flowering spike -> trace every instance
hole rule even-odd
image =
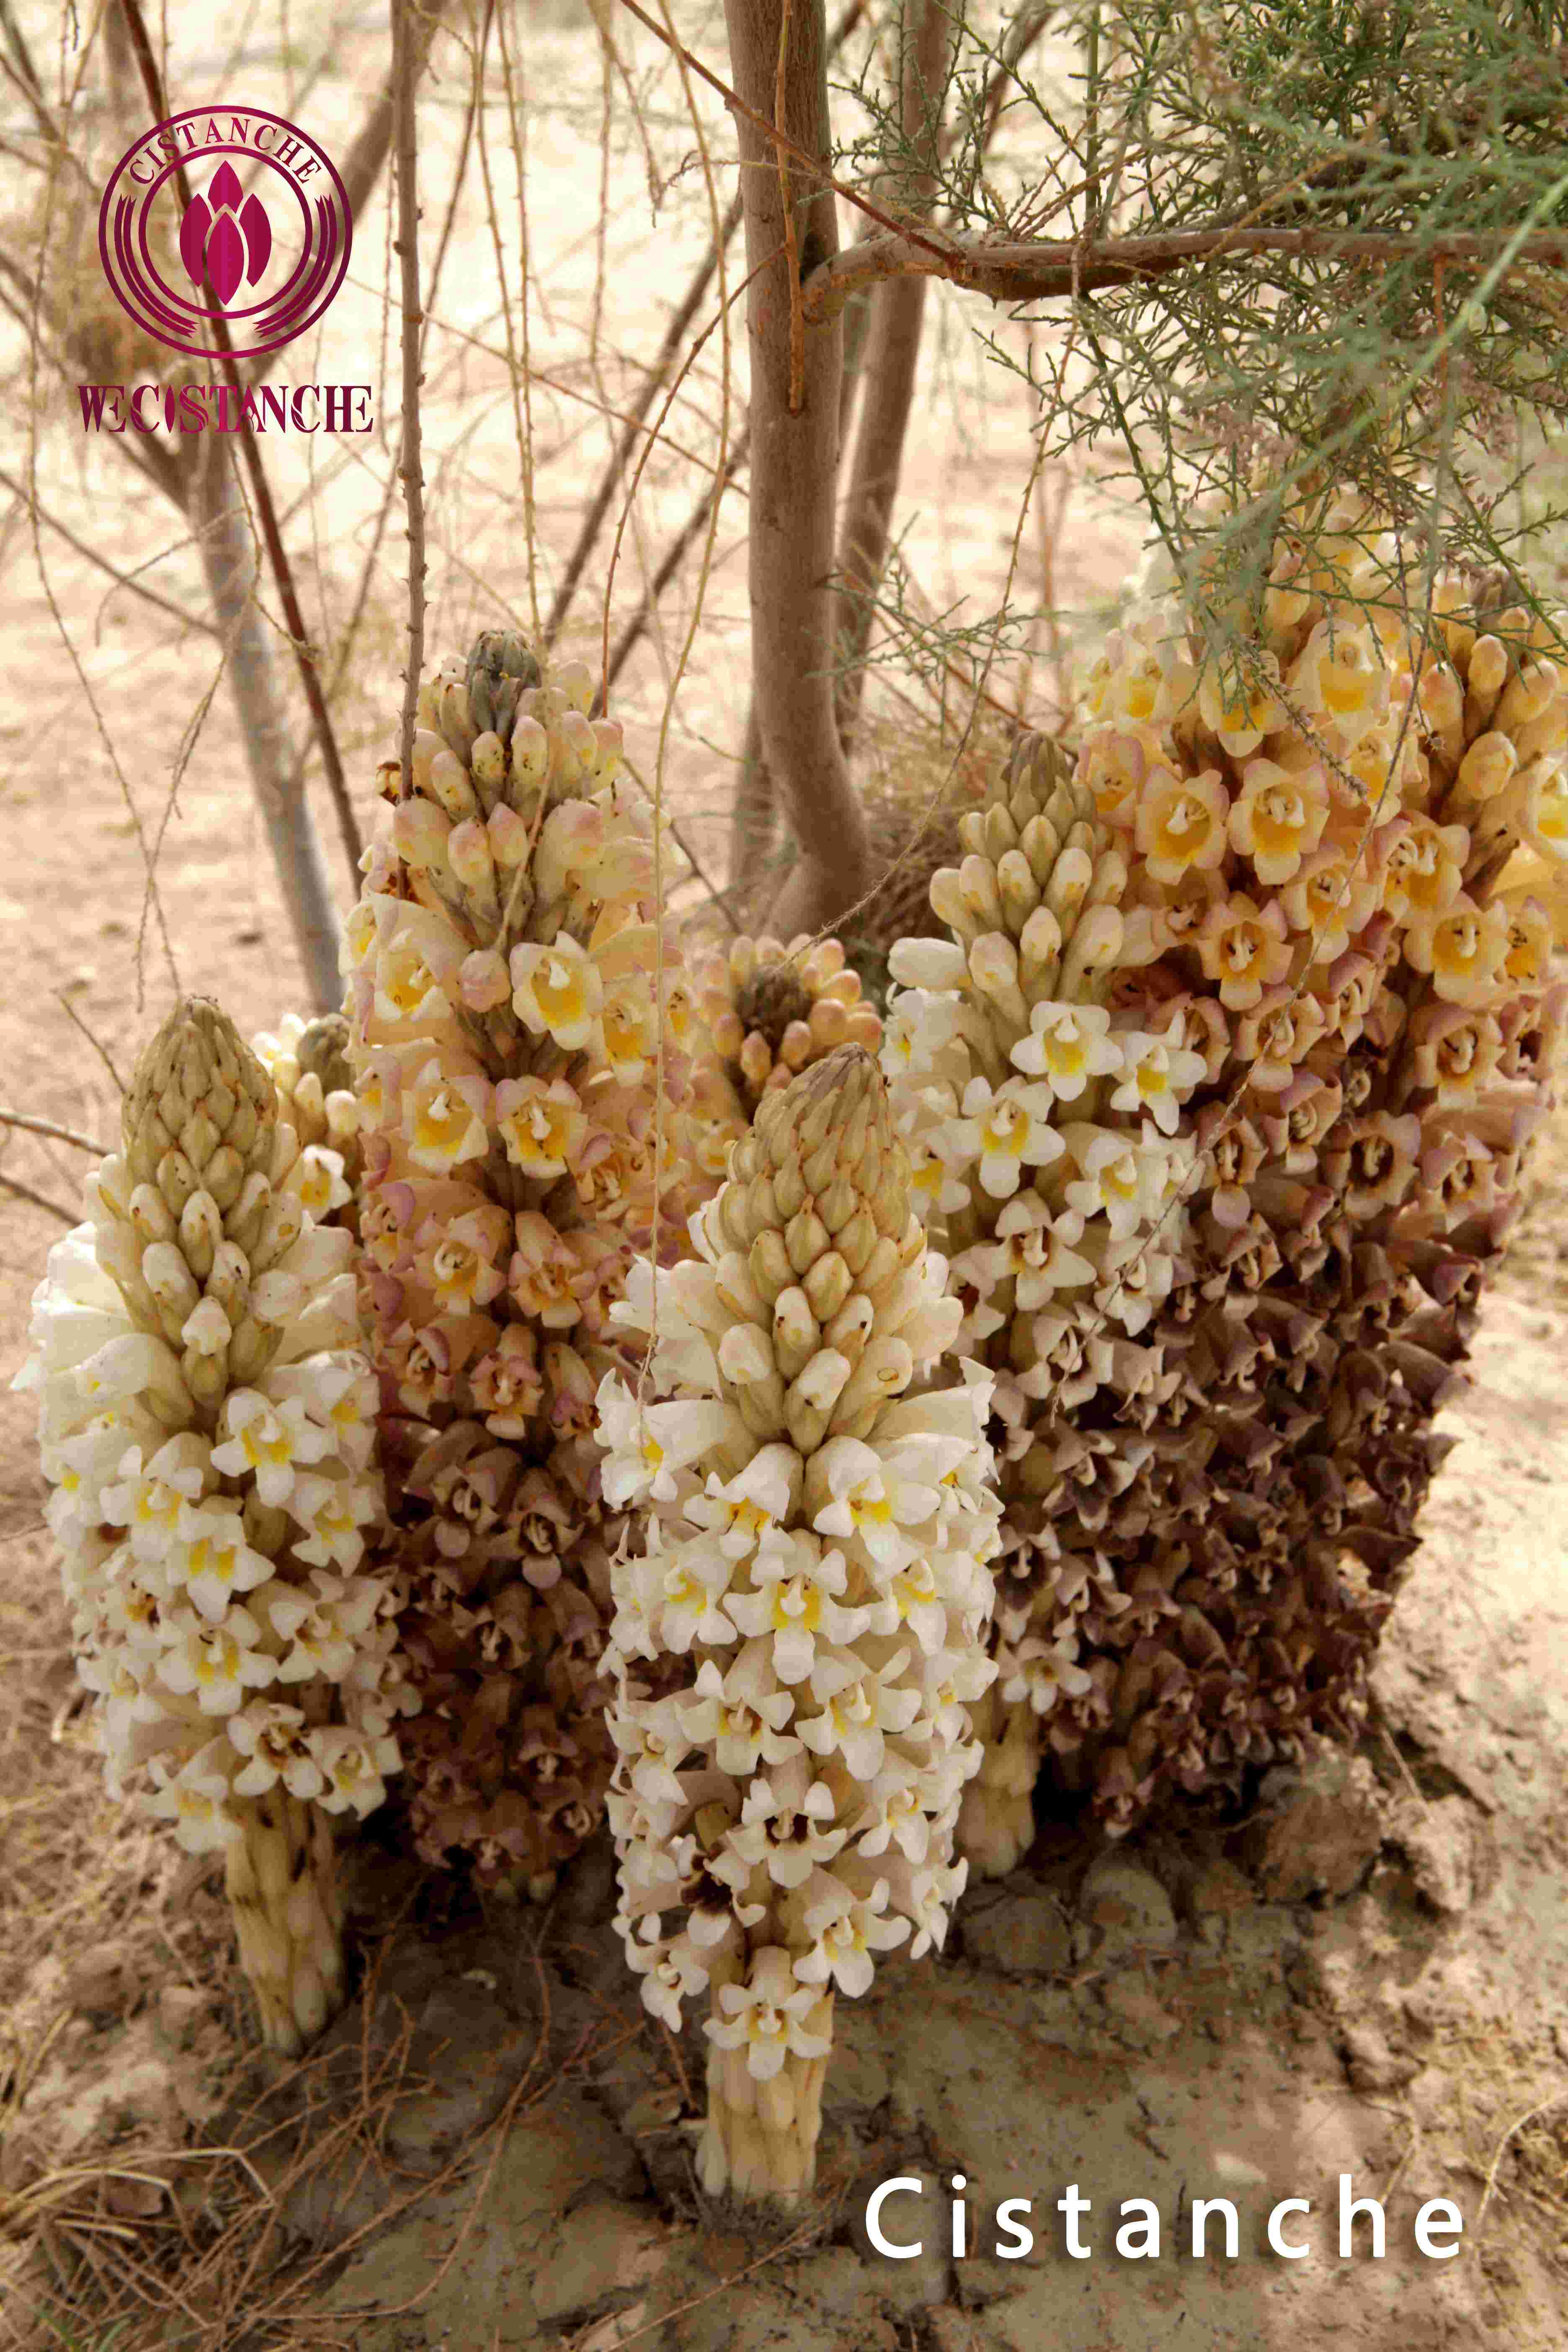
[[[1473,1319],[1474,1269],[1500,1249],[1517,1209],[1522,1153],[1548,1096],[1561,1013],[1547,961],[1568,828],[1542,824],[1568,770],[1568,688],[1515,616],[1439,580],[1434,609],[1445,657],[1431,659],[1420,628],[1379,621],[1411,604],[1376,518],[1348,509],[1334,524],[1332,561],[1290,520],[1272,558],[1262,625],[1222,676],[1194,617],[1171,606],[1137,613],[1090,673],[1077,770],[1049,777],[1031,738],[959,832],[967,856],[931,885],[951,942],[900,941],[884,1056],[923,1213],[951,1254],[965,1344],[992,1365],[1005,1518],[994,1691],[980,1706],[986,1762],[966,1796],[961,1842],[979,1869],[1008,1869],[1032,1836],[1031,1789],[1041,1754],[1120,1833],[1163,1791],[1223,1784],[1357,1720],[1369,1657],[1415,1542],[1414,1518],[1440,1451],[1428,1424]]]
[[[491,631],[421,688],[410,799],[391,805],[348,933],[350,1055],[358,1091],[365,1286],[396,1507],[389,1549],[409,1598],[401,1626],[421,1709],[405,1734],[415,1841],[430,1862],[468,1858],[481,1883],[541,1896],[601,1818],[611,1760],[600,1661],[622,1506],[601,1484],[590,1436],[595,1387],[629,1346],[612,1320],[637,1253],[664,1245],[688,1210],[678,1159],[689,1063],[679,1039],[689,1017],[677,944],[656,903],[653,835],[640,803],[618,781],[618,729],[587,718],[594,681],[578,665],[545,666],[520,635]]]
[[[329,1815],[371,1810],[400,1760],[391,1725],[408,1701],[393,1654],[391,1589],[362,1570],[366,1530],[380,1517],[380,1481],[371,1466],[375,1386],[357,1343],[350,1236],[316,1221],[320,1184],[343,1189],[341,1157],[324,1144],[301,1150],[265,1069],[215,1004],[189,999],[177,1007],[140,1059],[123,1108],[123,1153],[104,1162],[87,1188],[90,1220],[57,1244],[34,1302],[29,1358],[15,1385],[37,1393],[49,1524],[60,1546],[79,1675],[94,1696],[94,1727],[115,1793],[133,1780],[188,1852],[222,1852],[243,1963],[271,2047],[297,2052],[342,2002],[343,1969]]]
[[[710,1989],[709,2115],[698,2168],[708,2192],[795,2199],[812,2185],[835,1995],[864,1992],[881,1950],[940,1947],[965,1869],[952,1857],[963,1788],[980,1762],[967,1711],[994,1676],[980,1645],[990,1610],[996,1510],[984,1429],[991,1381],[968,1363],[948,1386],[928,1385],[960,1319],[910,1207],[908,1161],[892,1131],[884,1084],[865,1049],[845,1045],[764,1098],[716,1199],[692,1224],[700,1256],[633,1286],[626,1309],[655,1340],[645,1395],[612,1374],[598,1391],[605,1492],[649,1507],[645,1553],[615,1559],[611,1730],[618,1753],[609,1807],[621,1862],[619,1929],[647,2009],[673,2026],[688,1992]]]

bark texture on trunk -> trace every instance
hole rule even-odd
[[[214,615],[227,652],[227,675],[239,717],[252,787],[261,813],[304,973],[310,1010],[317,1014],[337,1010],[343,992],[338,967],[339,928],[320,841],[302,787],[291,782],[291,751],[270,642],[256,600],[257,575],[251,534],[230,453],[214,438],[195,477],[195,520]]]
[[[865,892],[871,876],[867,826],[840,746],[835,717],[832,667],[836,599],[832,588],[842,336],[837,321],[805,332],[803,353],[792,350],[792,307],[803,278],[838,249],[834,196],[785,160],[787,209],[777,146],[742,114],[737,117],[746,240],[752,452],[749,558],[754,705],[765,763],[802,851],[770,914],[769,928],[786,937],[831,923]],[[745,104],[777,127],[807,156],[826,159],[828,141],[825,22],[821,0],[725,0],[733,86]],[[796,276],[792,285],[789,234],[792,228]],[[775,116],[776,86],[782,81],[782,112]]]

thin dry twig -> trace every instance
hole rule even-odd
[[[622,429],[583,518],[578,535],[558,586],[545,630],[546,644],[553,644],[564,624],[611,500],[624,476],[650,404],[668,374],[669,365],[711,281],[717,263],[719,247],[711,243],[668,322],[657,356],[647,368],[637,394],[622,415]],[[720,234],[726,250],[742,218],[742,200],[735,196],[726,213]]]
[[[0,1188],[54,1215],[68,1227],[73,1227],[80,1222],[79,1215],[21,1181],[0,1172]]]
[[[68,1018],[86,1038],[104,1066],[120,1097],[124,1098],[126,1087],[107,1048],[63,993],[57,992],[57,999]]]
[[[401,286],[402,406],[399,476],[404,484],[409,553],[407,590],[407,645],[400,735],[401,795],[405,801],[413,795],[412,756],[418,694],[424,664],[426,572],[420,391],[424,315],[420,301],[418,254],[417,146],[409,0],[392,0],[393,72],[398,226],[393,250],[399,256]]]
[[[839,180],[817,159],[813,157],[758,110],[746,103],[731,87],[707,67],[634,0],[619,0],[636,18],[665,42],[680,59],[721,97],[727,109],[773,144],[811,179],[897,236],[907,236],[917,247],[929,244],[917,226],[885,210],[852,184]],[[930,242],[930,252],[945,260],[948,257],[945,248]]]
[[[99,1158],[108,1157],[108,1147],[91,1138],[46,1118],[0,1107],[0,1124],[53,1138]]]
[[[604,692],[607,699],[626,662],[647,630],[663,592],[703,525],[710,519],[739,467],[744,463],[749,448],[749,433],[743,430],[735,439],[722,468],[722,477],[697,502],[669,543],[637,610],[623,631],[611,655],[605,675]]]
[[[1502,2158],[1510,2142],[1528,2124],[1558,2106],[1568,2103],[1568,2082],[1564,2082],[1544,2100],[1539,2101],[1510,2124],[1499,2139],[1488,2170],[1482,2200],[1475,2221],[1473,2234],[1479,2236],[1496,2187],[1497,2178]]]
[[[184,626],[215,636],[219,633],[210,617],[195,613],[160,593],[118,568],[100,551],[39,503],[5,469],[0,467],[0,484],[15,492],[18,498],[36,506],[39,518],[74,550],[117,584],[160,610]]]

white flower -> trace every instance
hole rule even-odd
[[[799,1741],[784,1732],[795,1709],[789,1692],[774,1686],[767,1643],[751,1641],[724,1675],[711,1659],[700,1664],[691,1697],[679,1706],[680,1721],[689,1742],[710,1748],[719,1770],[742,1779],[755,1771],[760,1762],[777,1763],[798,1752]]]
[[[988,1080],[978,1075],[966,1084],[962,1099],[962,1118],[951,1122],[933,1138],[938,1150],[964,1163],[977,1160],[980,1184],[993,1198],[1005,1199],[1017,1189],[1025,1165],[1047,1165],[1062,1154],[1063,1141],[1050,1125],[1054,1099],[1050,1087],[1010,1077],[994,1091]]]
[[[736,1638],[734,1629],[720,1605],[728,1592],[732,1563],[719,1549],[699,1539],[681,1545],[667,1560],[658,1587],[660,1639],[663,1646],[680,1654],[689,1651],[694,1639],[716,1647],[731,1645]]]
[[[882,1769],[866,1793],[866,1809],[856,1822],[855,1852],[865,1857],[879,1857],[892,1843],[910,1862],[921,1864],[925,1859],[931,1845],[931,1819],[926,1801],[929,1784],[938,1777],[928,1768],[920,1768],[891,1753],[886,1757]],[[941,1811],[941,1803],[931,1810]]]
[[[40,1448],[42,1471],[52,1490],[45,1508],[46,1521],[62,1549],[68,1552],[104,1520],[103,1495],[128,1457],[127,1443],[140,1416],[104,1413],[70,1436]]]
[[[710,1472],[703,1495],[692,1496],[684,1507],[688,1519],[709,1531],[728,1560],[743,1559],[787,1516],[801,1482],[801,1458],[791,1445],[776,1443],[763,1446],[742,1470],[727,1482]]]
[[[282,1685],[321,1678],[335,1683],[342,1679],[352,1667],[361,1639],[375,1619],[383,1590],[373,1579],[343,1579],[318,1567],[312,1570],[308,1587],[279,1584],[267,1598],[267,1612],[275,1635],[289,1646],[277,1668],[277,1678]]]
[[[957,993],[910,987],[902,989],[893,999],[885,1021],[880,1062],[885,1074],[893,1081],[931,1073],[962,1035],[963,1000]],[[963,970],[963,979],[967,982],[967,963],[962,950],[952,948]],[[942,942],[921,942],[940,947]]]
[[[906,1139],[910,1169],[910,1189],[913,1203],[924,1223],[955,1214],[968,1206],[972,1190],[938,1150],[935,1136],[930,1131]]]
[[[205,1440],[189,1431],[168,1440],[144,1465],[141,1446],[130,1448],[120,1462],[118,1482],[105,1488],[102,1497],[102,1517],[110,1524],[125,1527],[133,1554],[140,1559],[156,1559],[165,1551],[178,1526],[182,1511],[203,1496],[211,1454]]]
[[[104,1564],[101,1628],[123,1650],[133,1668],[153,1668],[165,1645],[166,1636],[154,1582],[163,1582],[153,1563],[132,1563],[128,1547],[119,1547]]]
[[[363,1470],[369,1466],[374,1449],[379,1395],[377,1381],[366,1357],[353,1349],[318,1351],[306,1360],[269,1369],[265,1381],[266,1392],[276,1401],[298,1397],[312,1419],[331,1433],[333,1453],[351,1469]]]
[[[823,1759],[840,1753],[852,1778],[865,1782],[873,1780],[883,1765],[887,1735],[907,1731],[921,1709],[920,1690],[899,1686],[898,1679],[910,1656],[902,1648],[880,1668],[870,1669],[852,1652],[829,1653],[816,1658],[810,1678],[810,1690],[823,1709],[819,1715],[795,1723],[800,1742]]]
[[[225,1402],[221,1424],[226,1434],[226,1443],[212,1451],[213,1467],[235,1478],[253,1474],[261,1501],[276,1507],[287,1505],[294,1486],[297,1465],[320,1462],[331,1447],[329,1434],[308,1420],[303,1402],[295,1395],[274,1402],[256,1389],[233,1390]]]
[[[605,1500],[614,1508],[646,1500],[673,1501],[678,1494],[675,1475],[745,1427],[729,1406],[720,1402],[685,1401],[649,1405],[640,1402],[616,1373],[606,1373],[596,1394],[598,1442],[608,1451],[601,1474]]]
[[[179,1517],[176,1538],[167,1554],[170,1582],[182,1586],[203,1618],[215,1625],[222,1622],[234,1599],[266,1583],[275,1574],[274,1561],[247,1544],[239,1505],[231,1499],[215,1496],[197,1507],[184,1506]]]
[[[947,1635],[947,1613],[942,1601],[934,1567],[929,1559],[917,1556],[889,1581],[868,1615],[869,1629],[880,1635],[894,1635],[907,1624],[923,1654],[935,1655],[942,1651]]]
[[[384,1800],[386,1775],[400,1769],[401,1759],[395,1739],[386,1735],[373,1736],[342,1725],[313,1728],[308,1735],[310,1748],[325,1782],[315,1800],[326,1813],[352,1811],[362,1819]]]
[[[1156,1211],[1164,1174],[1164,1157],[1152,1155],[1127,1134],[1085,1125],[1068,1129],[1068,1142],[1080,1174],[1063,1188],[1068,1204],[1087,1219],[1104,1214],[1116,1239],[1128,1237]]]
[[[936,1509],[939,1498],[933,1486],[900,1471],[896,1456],[849,1437],[830,1438],[809,1460],[806,1472],[806,1507],[812,1511],[812,1526],[820,1533],[847,1541],[858,1538],[872,1560],[887,1573],[896,1572],[914,1558],[918,1547],[906,1529],[923,1523]]]
[[[190,1412],[177,1358],[165,1343],[146,1333],[122,1331],[45,1386],[39,1433],[45,1441],[60,1438],[102,1413],[130,1407],[148,1395],[174,1402],[185,1397],[185,1412]]]
[[[1180,1107],[1205,1075],[1205,1056],[1182,1045],[1183,1020],[1178,1013],[1161,1035],[1133,1030],[1118,1034],[1123,1063],[1122,1081],[1110,1097],[1110,1108],[1151,1116],[1163,1134],[1175,1133]]]
[[[683,1722],[684,1706],[674,1697],[658,1702],[626,1702],[608,1718],[612,1736],[622,1755],[632,1759],[628,1774],[631,1788],[644,1807],[655,1809],[684,1803],[685,1790],[677,1770],[693,1744]],[[718,1680],[717,1667],[708,1668]]]
[[[643,2005],[653,2016],[675,2032],[681,2027],[681,2002],[688,1994],[700,1990],[709,1982],[709,1971],[697,1956],[687,1937],[672,1939],[652,1964],[641,1971],[640,1995]]]
[[[805,1680],[815,1663],[817,1639],[835,1644],[854,1641],[865,1621],[865,1612],[838,1605],[847,1580],[844,1555],[836,1549],[825,1553],[808,1535],[778,1535],[763,1545],[751,1565],[752,1592],[731,1594],[726,1603],[729,1615],[743,1636],[773,1638],[773,1667],[780,1682],[790,1686]]]
[[[996,1248],[1002,1258],[995,1270],[998,1280],[1010,1274],[1016,1282],[1015,1303],[1019,1310],[1028,1314],[1045,1304],[1057,1291],[1092,1281],[1096,1266],[1078,1249],[1086,1230],[1084,1215],[1075,1209],[1051,1213],[1033,1191],[1019,1193],[1004,1205],[996,1219]]]
[[[754,1869],[764,1865],[773,1883],[789,1889],[804,1885],[815,1868],[830,1863],[845,1844],[847,1831],[837,1823],[835,1798],[828,1782],[813,1778],[810,1758],[798,1749],[795,1756],[752,1780],[744,1798],[741,1823],[726,1832],[722,1851],[710,1858],[710,1874],[743,1892]]]
[[[149,1769],[157,1791],[149,1801],[152,1812],[173,1822],[176,1842],[190,1853],[219,1853],[243,1837],[242,1826],[228,1807],[229,1783],[224,1759],[227,1742],[216,1740],[208,1743],[172,1775],[163,1759],[153,1757]]]
[[[874,1972],[873,1952],[892,1949],[909,1937],[911,1924],[905,1918],[886,1916],[890,1890],[887,1879],[878,1879],[869,1896],[856,1896],[847,1885],[825,1874],[817,1874],[803,1916],[805,1932],[814,1938],[810,1950],[794,1960],[794,1975],[804,1983],[821,1986],[831,1981],[848,1997],[858,1997],[869,1989]]]
[[[365,1547],[361,1528],[377,1517],[377,1490],[373,1481],[343,1475],[325,1475],[305,1473],[296,1479],[289,1502],[289,1513],[307,1536],[293,1538],[292,1551],[300,1562],[325,1567],[331,1564],[347,1572],[358,1565]]]
[[[1095,1005],[1044,1000],[1031,1007],[1029,1034],[1011,1047],[1010,1058],[1017,1069],[1047,1085],[1055,1099],[1076,1100],[1094,1078],[1118,1070],[1123,1062],[1120,1041],[1109,1036],[1110,1012]]]
[[[270,1685],[279,1672],[276,1660],[258,1649],[262,1630],[248,1610],[237,1603],[228,1609],[221,1624],[209,1624],[189,1609],[174,1609],[164,1629],[167,1644],[158,1654],[156,1669],[159,1679],[175,1695],[192,1696],[203,1714],[230,1716],[245,1704],[247,1691]]]
[[[763,1948],[753,1955],[749,1980],[744,1984],[728,1984],[720,1988],[717,2005],[721,2014],[705,2021],[704,2031],[721,2050],[745,2050],[748,2074],[756,2081],[770,2081],[781,2072],[786,2054],[805,2058],[826,2057],[831,2051],[831,2037],[808,2032],[806,2022],[821,1998],[812,1988],[795,1983],[788,1950],[777,1946]]]
[[[342,1154],[329,1147],[314,1144],[302,1149],[286,1181],[286,1189],[299,1197],[301,1205],[316,1221],[321,1221],[352,1197],[351,1188],[344,1177]]]
[[[301,1710],[279,1701],[254,1702],[231,1716],[226,1727],[229,1744],[245,1761],[232,1786],[238,1796],[263,1796],[281,1780],[289,1793],[302,1801],[317,1797],[323,1784],[323,1776],[310,1746],[306,1719]]]
[[[940,1951],[944,1944],[950,1910],[967,1883],[968,1864],[962,1860],[955,1864],[914,1870],[907,1874],[904,1885],[900,1887],[895,1877],[895,1899],[914,1927],[908,1956],[915,1960],[932,1948]]]

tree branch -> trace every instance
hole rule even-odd
[[[49,1213],[68,1226],[75,1226],[80,1220],[78,1214],[22,1181],[0,1171],[0,1188]]]
[[[943,253],[928,240],[880,234],[843,249],[814,269],[805,285],[806,323],[823,325],[838,314],[853,292],[863,287],[910,276],[940,278],[1000,303],[1057,299],[1164,276],[1195,263],[1220,257],[1278,253],[1297,257],[1386,262],[1417,255],[1426,262],[1443,257],[1489,267],[1507,254],[1510,267],[1525,262],[1561,268],[1568,261],[1568,236],[1545,231],[1519,240],[1451,233],[1430,236],[1272,228],[1257,225],[1220,224],[1205,228],[1101,240],[956,241]]]
[[[623,479],[652,401],[668,378],[670,364],[709,287],[717,266],[717,248],[710,243],[675,312],[671,315],[658,353],[624,415],[620,435],[586,510],[553,600],[544,633],[546,646],[553,645],[567,617],[584,569],[616,492]],[[742,215],[742,200],[737,194],[721,223],[721,241],[726,249]]]
[[[768,768],[789,812],[801,852],[771,915],[784,937],[827,923],[865,892],[870,876],[866,821],[841,751],[833,709],[834,531],[842,336],[837,320],[805,340],[795,387],[791,379],[791,315],[801,296],[784,257],[787,222],[775,158],[786,159],[788,201],[803,278],[830,261],[838,246],[836,200],[823,180],[829,142],[824,11],[820,0],[794,0],[783,76],[779,72],[784,0],[725,0],[731,68],[739,99],[738,129],[749,278],[747,304],[751,370],[751,510],[749,538],[752,685],[758,725]],[[784,100],[774,123],[775,79]]]
[[[279,677],[257,598],[252,541],[235,469],[218,436],[212,436],[194,484],[193,501],[206,584],[223,640],[253,790],[266,828],[312,1010],[319,1013],[333,1010],[342,994],[338,968],[339,928],[322,855],[300,778],[290,778],[289,731],[278,688]]]
[[[397,233],[393,244],[400,264],[402,381],[401,442],[398,470],[405,488],[409,555],[407,645],[400,736],[401,794],[405,801],[413,796],[412,760],[417,701],[424,662],[426,550],[420,394],[423,312],[420,300],[418,252],[417,149],[414,93],[418,43],[410,23],[410,0],[392,0],[393,79],[395,117]]]
[[[870,635],[873,595],[884,569],[919,360],[925,299],[925,276],[914,273],[879,283],[872,298],[851,478],[844,506],[838,542],[837,662],[835,695],[836,723],[847,757],[864,689],[863,658]],[[920,160],[919,168],[902,173],[898,193],[902,205],[923,213],[933,201],[951,28],[942,0],[905,0],[900,37],[900,124],[904,145]]]
[[[100,1159],[110,1156],[108,1147],[94,1139],[48,1119],[0,1107],[0,1124],[59,1140]]]

